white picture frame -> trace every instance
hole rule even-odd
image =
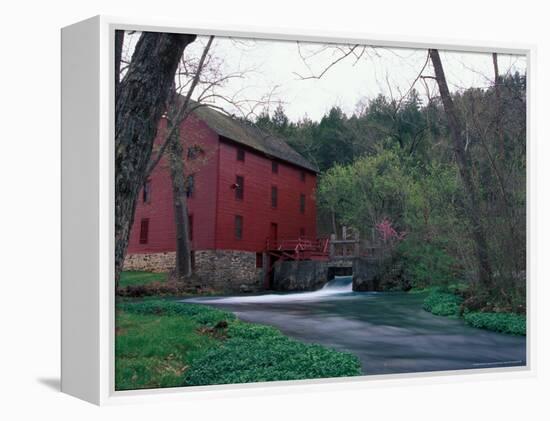
[[[114,391],[114,32],[117,29],[203,34],[317,42],[362,43],[387,47],[438,48],[468,52],[493,52],[526,55],[528,66],[527,153],[528,167],[528,199],[532,196],[532,114],[530,111],[535,80],[532,71],[536,48],[531,45],[491,44],[482,42],[464,44],[454,40],[391,37],[378,37],[369,34],[316,32],[297,29],[290,31],[275,28],[235,27],[230,25],[203,25],[150,19],[115,18],[117,17],[97,16],[62,29],[62,391],[98,405],[163,400],[202,399],[213,395],[242,396],[242,394],[294,393],[298,391],[333,390],[334,388],[368,388],[386,384],[441,383],[451,378],[459,381],[533,376],[536,371],[536,355],[533,354],[533,315],[536,312],[534,297],[536,286],[531,277],[531,204],[528,200],[528,237],[527,310],[528,310],[527,367],[476,369],[466,371],[366,376],[352,378],[294,381],[169,389]]]

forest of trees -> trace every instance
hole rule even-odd
[[[354,228],[368,239],[385,220],[399,234],[391,250],[392,259],[403,267],[403,274],[414,287],[443,286],[462,281],[469,285],[470,293],[466,303],[471,309],[525,312],[526,230],[526,77],[518,73],[497,77],[488,89],[471,88],[451,94],[452,103],[444,104],[440,96],[422,100],[414,88],[400,102],[381,95],[371,100],[358,111],[348,117],[339,107],[333,107],[317,122],[305,117],[295,122],[290,121],[281,105],[272,113],[263,112],[253,123],[288,140],[289,144],[318,166],[321,172],[318,185],[319,231],[326,234],[344,225]],[[454,134],[449,123],[448,105],[453,107],[456,117]],[[462,144],[453,143],[453,135],[463,140]],[[486,271],[484,280],[479,271]]]

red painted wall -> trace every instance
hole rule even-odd
[[[182,125],[180,129],[186,160],[187,173],[194,173],[195,185],[193,196],[188,199],[189,214],[193,215],[193,237],[192,244],[193,248],[202,250],[214,249],[215,239],[214,226],[215,222],[218,157],[218,135],[197,118],[190,116]],[[143,191],[140,192],[129,244],[128,253],[147,253],[171,251],[175,251],[175,229],[172,198],[172,190],[169,169],[167,160],[163,158],[154,170],[150,177],[151,187],[151,203],[143,203]],[[139,244],[141,222],[142,218],[149,218],[149,232],[147,244]],[[187,159],[188,146],[197,145],[204,149],[204,154],[193,160]],[[160,124],[157,139],[155,143],[157,147],[164,138],[167,122],[163,119]]]
[[[204,151],[203,156],[192,160],[186,159],[186,167],[195,174],[194,196],[188,199],[189,212],[193,217],[193,248],[197,250],[218,249],[261,251],[265,246],[265,240],[269,237],[271,223],[277,223],[278,239],[297,239],[300,235],[300,230],[304,228],[306,237],[316,238],[316,211],[315,202],[316,174],[278,160],[278,173],[272,173],[272,161],[250,149],[245,149],[245,162],[237,161],[237,144],[222,139],[204,123],[193,115],[182,124],[181,133],[185,154],[191,145],[199,145]],[[162,159],[150,177],[151,203],[143,203],[143,190],[140,193],[128,249],[128,254],[175,251],[175,232],[170,175],[166,160]],[[244,200],[236,200],[234,185],[237,175],[244,176]],[[149,218],[148,244],[139,244],[142,218]],[[235,235],[235,215],[243,216],[243,238],[238,240]],[[271,186],[278,187],[277,208],[271,206]],[[156,145],[164,138],[166,123],[164,119],[160,124]],[[300,193],[305,195],[305,213],[300,213]],[[300,177],[303,170],[306,174],[304,182]]]
[[[315,200],[316,174],[306,171],[305,181],[301,181],[301,169],[278,160],[278,173],[272,173],[272,161],[247,149],[245,151],[245,162],[237,161],[237,145],[231,142],[221,141],[219,150],[221,166],[219,170],[219,197],[216,224],[216,248],[223,249],[258,251],[264,248],[266,239],[270,234],[270,223],[276,223],[279,239],[297,239],[300,235],[300,228],[304,228],[306,237],[316,237],[316,213]],[[244,199],[240,200],[235,198],[235,190],[231,187],[234,183],[237,175],[244,176]],[[243,238],[239,240],[235,235],[235,215],[243,215]],[[271,186],[278,187],[278,199],[277,208],[271,208]],[[306,195],[305,214],[300,213],[300,193]]]

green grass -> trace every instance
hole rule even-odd
[[[361,375],[360,361],[353,355],[336,351],[319,345],[305,344],[288,338],[275,328],[238,321],[233,314],[206,306],[180,303],[166,300],[147,300],[138,302],[122,301],[117,306],[117,324],[115,384],[117,390],[251,382],[278,380],[290,380]]]
[[[118,308],[125,312],[142,315],[182,316],[189,320],[194,322],[199,325],[212,326],[223,320],[227,321],[231,321],[236,319],[234,314],[211,307],[200,305],[186,303],[182,304],[175,301],[154,299],[149,300],[121,302]]]
[[[459,317],[460,309],[463,299],[456,295],[450,293],[442,292],[434,288],[425,299],[423,305],[424,310],[428,311],[436,315],[452,317]]]
[[[130,286],[147,285],[156,282],[165,282],[167,278],[167,273],[156,273],[137,271],[123,271],[120,276],[119,285],[120,288]]]
[[[493,331],[510,334],[519,335],[526,335],[526,316],[512,313],[479,312],[464,313],[464,318],[466,323],[474,327],[481,328]]]
[[[168,387],[181,385],[181,378],[195,357],[216,345],[216,341],[208,336],[198,334],[196,322],[177,316],[162,316],[133,314],[124,312],[118,312],[116,321],[117,331],[115,350],[116,357],[115,368],[115,382],[117,390],[129,390],[134,389]]]

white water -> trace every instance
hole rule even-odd
[[[320,289],[316,291],[284,294],[269,294],[254,296],[240,296],[212,298],[205,297],[181,300],[187,302],[216,303],[225,304],[267,303],[280,303],[304,301],[317,301],[329,298],[333,298],[339,295],[352,293],[352,276],[341,276],[335,278],[327,283]]]

